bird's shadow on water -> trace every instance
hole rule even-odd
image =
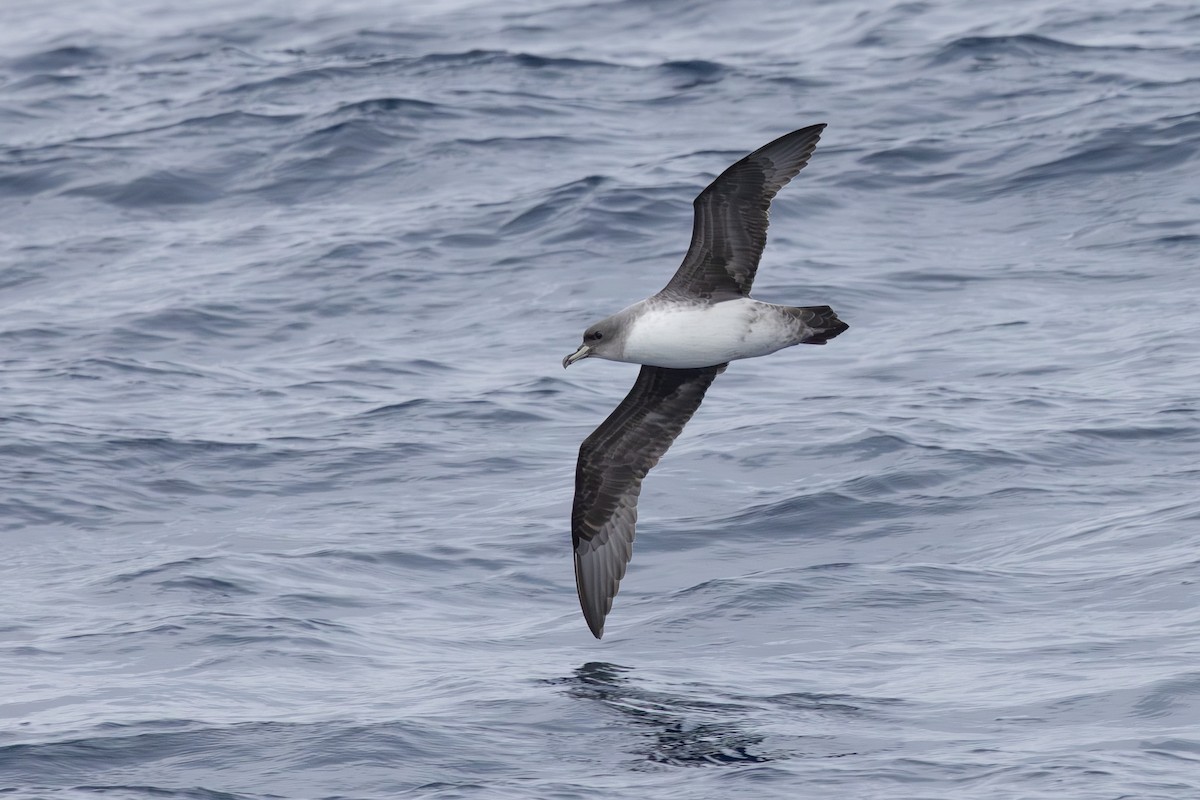
[[[568,677],[550,680],[552,684],[564,687],[568,696],[601,704],[630,723],[641,734],[633,750],[651,763],[685,766],[762,764],[788,755],[783,753],[772,754],[762,747],[763,736],[745,730],[729,717],[743,715],[749,709],[737,703],[716,702],[644,689],[630,678],[631,668],[604,662],[588,662],[579,667]]]
[[[553,679],[552,684],[565,687],[567,696],[599,703],[622,717],[643,734],[633,750],[653,763],[683,766],[760,764],[776,758],[762,748],[763,736],[747,732],[728,718],[746,709],[735,703],[720,703],[641,688],[630,678],[631,668],[600,661],[589,661],[567,678]]]
[[[646,764],[684,766],[763,766],[793,758],[845,758],[888,749],[892,739],[862,732],[888,723],[890,709],[903,702],[896,698],[803,692],[759,696],[727,693],[697,684],[689,686],[686,692],[674,693],[646,688],[629,667],[603,662],[588,662],[575,669],[570,676],[545,681],[573,698],[600,705],[634,735],[629,751],[644,758]],[[763,734],[752,730],[753,720],[773,720],[777,730],[781,719],[800,724],[801,732]],[[701,699],[704,693],[719,699]],[[860,731],[846,736],[847,729]]]

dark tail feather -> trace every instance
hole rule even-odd
[[[830,306],[796,307],[789,310],[810,330],[800,343],[822,345],[844,332],[849,326],[838,318]]]

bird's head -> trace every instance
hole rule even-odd
[[[564,369],[577,361],[593,356],[604,358],[613,358],[619,355],[618,334],[618,327],[614,316],[591,325],[584,333],[580,347],[572,354],[565,357],[562,362]]]

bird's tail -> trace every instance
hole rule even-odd
[[[849,326],[838,318],[830,306],[813,306],[811,307],[796,307],[788,309],[805,328],[798,343],[822,345],[844,332]]]

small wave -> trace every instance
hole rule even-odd
[[[104,49],[95,47],[68,46],[52,49],[8,60],[6,65],[14,71],[30,73],[45,73],[70,69],[76,69],[109,60],[110,56]]]
[[[250,721],[221,725],[195,720],[150,720],[143,722],[103,725],[73,737],[47,741],[26,741],[0,746],[0,772],[19,785],[47,791],[106,785],[106,779],[125,785],[150,785],[167,770],[178,779],[181,774],[195,784],[207,782],[215,772],[236,771],[244,778],[254,759],[276,759],[279,752],[310,753],[310,763],[363,770],[364,754],[379,753],[364,761],[370,767],[378,758],[380,777],[386,774],[382,754],[405,759],[431,759],[437,751],[452,751],[455,743],[445,734],[419,722],[352,723],[337,721],[305,722]],[[168,789],[166,797],[231,798],[239,795],[202,790]],[[387,763],[386,771],[394,771],[395,763]]]
[[[973,60],[981,65],[1016,60],[1027,62],[1033,61],[1040,57],[1070,52],[1078,52],[1096,49],[1125,49],[1121,48],[1097,48],[1075,44],[1036,34],[1022,34],[1005,36],[968,36],[955,39],[942,47],[931,59],[932,64],[944,64],[967,60]]]
[[[126,323],[140,333],[199,338],[238,335],[255,324],[249,319],[245,309],[212,306],[202,307],[177,306],[137,315]]]
[[[503,224],[500,228],[501,234],[519,234],[535,230],[543,230],[551,221],[560,217],[579,205],[606,182],[602,176],[589,176],[550,190],[547,196],[532,207],[520,212],[514,217]]]
[[[546,419],[544,415],[506,407],[492,401],[484,400],[465,400],[449,401],[444,399],[435,401],[427,398],[415,398],[411,400],[379,407],[363,413],[359,416],[374,417],[399,417],[416,416],[435,419],[470,419],[498,423],[520,423],[542,421]]]
[[[222,190],[208,178],[197,174],[169,171],[157,171],[129,181],[99,183],[68,189],[66,194],[94,197],[121,207],[151,209],[163,206],[204,204],[212,202],[223,195]]]
[[[406,119],[426,119],[457,116],[458,112],[442,104],[406,97],[387,96],[353,101],[341,105],[329,116],[352,116],[389,117],[400,116]]]
[[[663,73],[670,77],[673,82],[673,88],[679,91],[684,91],[699,87],[721,82],[729,73],[729,69],[723,65],[715,62],[704,60],[688,60],[686,61],[670,61],[662,63],[659,68]]]
[[[1154,142],[1139,136],[1135,130],[1110,130],[1097,135],[1087,144],[1075,148],[1070,154],[1027,169],[1015,175],[1007,184],[1008,190],[1021,191],[1046,183],[1073,183],[1082,177],[1091,177],[1125,173],[1172,169],[1192,159],[1196,151],[1196,142],[1190,140],[1174,142]]]
[[[439,69],[447,67],[490,65],[506,63],[527,69],[540,70],[551,68],[565,69],[588,68],[609,68],[615,66],[605,61],[564,57],[550,57],[521,52],[512,52],[501,50],[474,49],[461,52],[431,53],[414,59],[410,62],[415,68],[430,67]]]

